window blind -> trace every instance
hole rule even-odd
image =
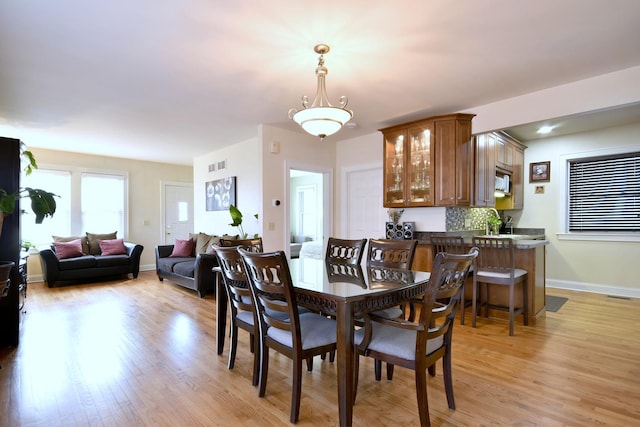
[[[640,232],[640,153],[631,153],[615,156],[575,160],[569,162],[569,231],[576,232]]]

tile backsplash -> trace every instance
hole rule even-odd
[[[488,209],[482,208],[448,207],[446,210],[446,231],[477,230],[485,230],[485,222],[488,211]]]

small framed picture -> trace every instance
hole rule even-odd
[[[550,182],[550,161],[546,161],[544,162],[540,162],[530,163],[530,173],[529,177],[531,182]]]

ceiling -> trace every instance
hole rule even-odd
[[[317,59],[312,46],[326,42],[332,49],[325,57],[328,98],[336,104],[340,95],[347,95],[357,127],[342,130],[331,138],[338,140],[373,133],[379,128],[430,115],[451,113],[563,84],[640,65],[640,2],[629,0],[542,0],[524,2],[508,0],[409,0],[402,2],[373,2],[366,0],[307,2],[285,0],[255,1],[186,0],[176,1],[139,0],[85,1],[59,0],[3,1],[0,9],[0,135],[21,138],[28,146],[191,165],[193,157],[257,136],[259,123],[299,131],[287,116],[288,109],[299,106],[301,95],[314,96]]]

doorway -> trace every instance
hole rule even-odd
[[[325,170],[297,165],[288,165],[287,170],[287,201],[285,215],[286,238],[290,245],[286,248],[289,257],[297,257],[303,245],[315,252],[322,252],[324,248],[324,242],[331,233],[332,225],[332,170]]]
[[[189,233],[193,233],[194,223],[193,218],[194,214],[193,203],[193,185],[185,183],[165,182],[162,186],[163,207],[162,232],[161,242],[166,245],[174,244],[176,239],[188,239]]]

